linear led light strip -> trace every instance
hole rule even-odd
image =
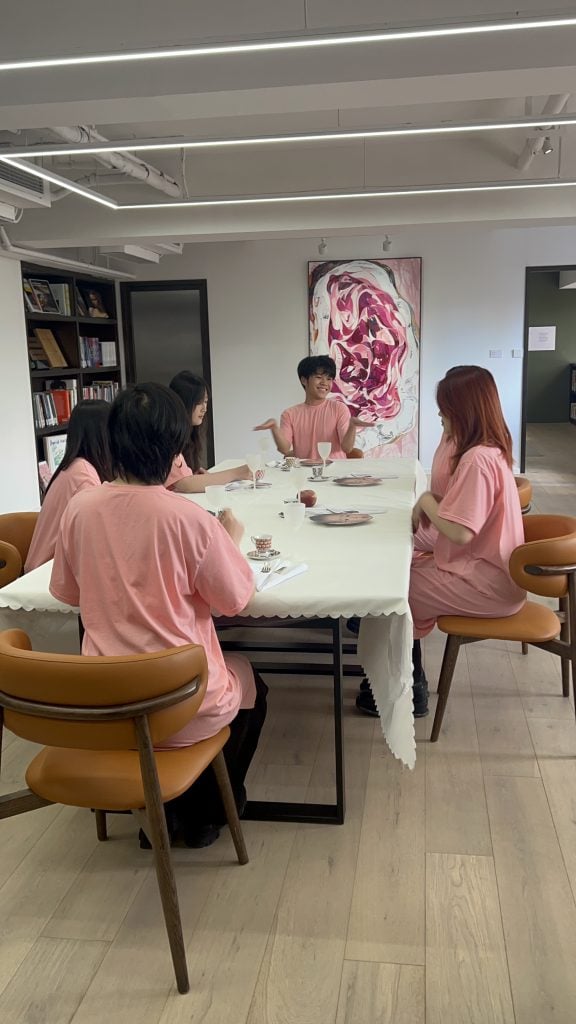
[[[571,114],[565,115],[560,114],[510,120],[502,120],[468,123],[391,127],[379,129],[356,129],[348,131],[332,131],[274,136],[253,136],[240,138],[187,140],[182,139],[111,141],[105,145],[92,143],[64,147],[60,145],[29,146],[21,149],[14,148],[0,149],[0,156],[30,159],[51,156],[87,155],[113,152],[128,153],[159,150],[202,149],[225,147],[241,147],[274,144],[292,144],[302,142],[326,142],[346,140],[364,140],[415,136],[444,135],[517,129],[554,128],[576,125],[576,115]]]
[[[40,178],[51,182],[116,211],[133,210],[216,207],[339,200],[404,197],[432,195],[474,193],[576,187],[576,181],[540,181],[444,186],[428,186],[412,188],[349,192],[345,193],[302,194],[190,200],[179,201],[120,205],[90,189],[79,186],[60,176],[36,167],[24,161],[0,157],[0,161],[17,167]]]
[[[392,30],[384,32],[255,41],[251,42],[175,48],[145,51],[88,55],[83,56],[25,60],[0,63],[0,71],[7,71],[95,64],[124,63],[137,61],[160,60],[278,51],[284,51],[352,45],[395,42],[410,40],[468,36],[520,31],[572,27],[576,25],[576,17],[566,17],[468,25],[402,30]]]

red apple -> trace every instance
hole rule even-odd
[[[308,509],[316,505],[317,497],[316,493],[312,490],[302,490],[300,493],[300,500]]]

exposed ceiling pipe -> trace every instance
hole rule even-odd
[[[151,165],[130,154],[112,153],[96,154],[95,159],[105,166],[110,167],[145,183],[173,197],[181,198],[183,193],[177,181]],[[87,126],[76,126],[74,127],[54,127],[50,130],[65,141],[77,144],[84,144],[88,142],[106,142],[110,141],[94,129]]]
[[[94,272],[99,276],[114,279],[135,279],[135,275],[98,266],[80,261],[57,256],[40,251],[13,245],[5,229],[0,226],[0,255],[13,259],[40,262],[49,266],[74,270],[79,270],[84,273]]]
[[[530,137],[527,139],[524,147],[516,162],[516,166],[520,172],[525,172],[528,168],[536,155],[541,152],[547,135],[547,131],[543,131],[539,135]],[[570,94],[550,95],[543,108],[542,116],[552,116],[562,113],[570,98]]]

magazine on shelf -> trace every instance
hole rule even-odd
[[[23,278],[23,286],[24,298],[26,307],[29,312],[41,312],[42,309],[31,285],[29,280],[27,278]]]
[[[34,328],[34,334],[40,343],[51,367],[67,367],[68,363],[64,356],[52,331],[48,329],[40,328]]]
[[[47,461],[38,461],[38,471],[40,487],[42,495],[45,494],[51,479],[52,474],[51,474]]]
[[[96,289],[85,286],[81,290],[82,295],[87,311],[87,315],[91,318],[108,319],[109,315],[105,307],[101,293]]]
[[[51,475],[55,472],[63,458],[65,451],[67,438],[66,434],[56,434],[43,438],[45,458],[48,465]]]
[[[30,278],[29,281],[42,312],[52,314],[59,314],[60,311],[49,282],[43,279],[36,279]]]

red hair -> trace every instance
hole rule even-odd
[[[512,467],[512,439],[504,418],[496,385],[492,373],[481,367],[472,365],[453,367],[438,384],[436,396],[440,412],[449,422],[451,435],[455,445],[452,470],[454,472],[464,454],[475,446],[495,447],[501,451],[509,467]]]

